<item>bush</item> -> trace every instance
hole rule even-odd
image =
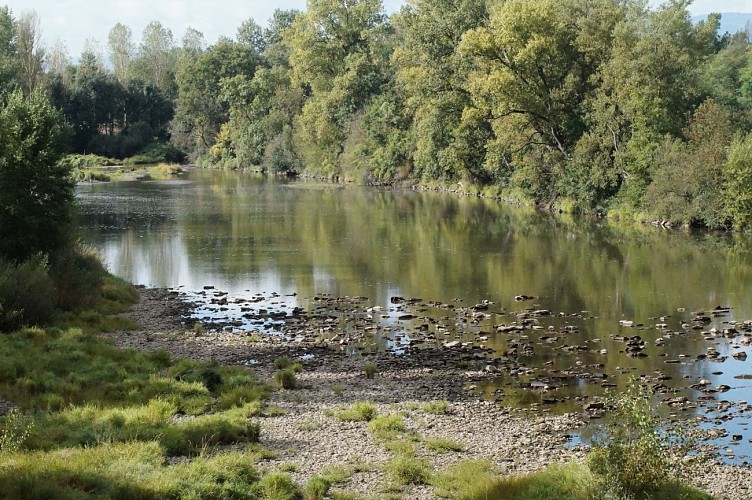
[[[373,362],[370,362],[365,364],[363,370],[366,377],[370,379],[374,378],[378,370],[377,364]]]
[[[385,470],[390,477],[399,485],[420,484],[426,484],[431,477],[431,470],[425,461],[404,455],[401,455],[390,461],[385,466]]]
[[[287,389],[295,389],[297,386],[297,382],[294,369],[289,368],[285,369],[276,371],[274,375],[275,381],[280,388]]]
[[[694,444],[684,433],[674,433],[661,429],[653,414],[649,395],[633,383],[625,395],[615,398],[611,403],[614,408],[614,419],[609,426],[605,443],[596,444],[587,459],[588,467],[596,477],[604,491],[609,491],[620,497],[653,498],[656,491],[660,491],[675,478],[680,471],[680,462],[675,460],[674,453],[684,455]]]
[[[377,411],[375,406],[369,402],[357,402],[349,409],[343,410],[337,414],[338,420],[347,421],[361,421],[370,422],[376,415]]]
[[[327,495],[331,486],[331,482],[326,478],[319,476],[312,476],[306,484],[305,495],[306,500],[323,500]]]
[[[263,494],[263,498],[270,500],[294,500],[300,498],[300,490],[293,482],[289,475],[282,473],[272,473],[263,477],[259,482],[259,486]]]
[[[404,421],[401,415],[393,414],[391,415],[385,415],[374,418],[368,425],[368,429],[377,437],[385,439],[393,437],[398,433],[406,431]]]
[[[54,109],[42,92],[37,92],[27,98],[19,91],[10,95],[5,102],[0,104],[0,195],[0,226],[2,233],[0,240],[0,257],[17,262],[22,262],[41,252],[48,254],[69,243],[72,235],[71,225],[75,188],[68,168],[58,164],[66,144],[66,135],[59,112]]]
[[[57,293],[52,280],[48,272],[47,259],[41,256],[37,256],[19,265],[0,260],[0,331],[6,332],[15,330],[28,325],[43,325],[52,319],[56,311]]]

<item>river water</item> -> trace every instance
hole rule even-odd
[[[364,307],[393,311],[392,297],[416,297],[439,304],[488,305],[477,322],[453,321],[445,309],[423,313],[447,321],[439,330],[451,329],[453,337],[478,342],[504,356],[513,352],[531,372],[500,377],[475,389],[489,399],[543,411],[582,411],[583,399],[623,390],[631,379],[641,380],[671,402],[676,418],[703,418],[702,426],[720,431],[717,441],[732,460],[746,459],[752,449],[747,417],[752,411],[752,354],[743,322],[752,319],[752,258],[749,241],[726,234],[693,233],[649,227],[621,227],[607,221],[557,216],[477,198],[404,190],[385,190],[270,178],[245,173],[191,170],[170,181],[148,180],[82,185],[78,189],[83,241],[99,250],[110,271],[137,284],[179,289],[195,301],[207,296],[204,287],[228,293],[230,297],[250,297],[269,308],[312,308],[317,295],[367,297]],[[380,336],[378,346],[403,355],[406,335]],[[276,330],[273,322],[238,323],[234,329]],[[208,320],[219,312],[207,301],[196,317]],[[496,331],[499,326],[525,325],[525,330]],[[388,313],[382,319],[396,327],[401,323]],[[692,322],[701,312],[708,320]]]

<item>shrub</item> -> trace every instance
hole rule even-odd
[[[342,421],[362,421],[369,422],[376,416],[377,412],[375,405],[369,402],[356,402],[351,408],[343,410],[337,414],[338,419]]]
[[[459,452],[463,451],[464,447],[462,443],[449,439],[443,438],[430,438],[425,440],[426,446],[433,451],[440,453],[451,452]]]
[[[401,415],[393,414],[391,415],[385,415],[374,418],[368,425],[368,429],[377,437],[385,439],[393,437],[398,433],[406,431],[404,421]]]
[[[294,369],[289,368],[285,369],[276,371],[274,375],[275,381],[280,388],[287,389],[295,389],[297,386],[297,382]]]
[[[0,259],[0,331],[12,331],[26,325],[41,325],[50,321],[54,315],[57,295],[53,281],[48,272],[47,259],[41,256],[37,256],[21,264],[14,264]]]
[[[613,399],[611,403],[614,408],[614,419],[609,426],[605,442],[597,444],[589,454],[587,462],[589,468],[604,488],[619,496],[642,498],[652,498],[653,493],[662,489],[680,470],[680,463],[673,458],[674,453],[688,451],[694,444],[684,433],[676,433],[661,429],[653,414],[649,395],[633,384],[624,395]]]
[[[449,403],[446,401],[432,401],[427,403],[423,406],[423,410],[425,413],[438,414],[447,414],[449,409]]]
[[[378,368],[377,364],[373,362],[369,362],[364,365],[363,370],[366,377],[370,379],[374,378],[377,372],[378,372]]]
[[[425,461],[404,455],[400,455],[385,464],[385,471],[398,485],[421,484],[426,484],[431,477],[431,471],[428,465]]]
[[[262,478],[259,482],[259,486],[263,494],[263,498],[270,500],[294,500],[301,497],[299,488],[295,485],[290,476],[284,473],[270,473]]]
[[[331,481],[321,476],[312,476],[306,484],[305,495],[306,500],[323,500],[327,495],[331,486]]]

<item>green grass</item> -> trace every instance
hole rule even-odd
[[[253,417],[259,416],[270,387],[258,381],[247,368],[171,359],[165,351],[145,352],[116,348],[111,341],[99,337],[97,332],[125,325],[110,315],[126,310],[138,297],[133,288],[117,278],[105,277],[88,309],[62,316],[55,327],[22,329],[0,336],[0,396],[17,404],[21,409],[0,419],[0,498],[281,498],[298,498],[301,493],[287,476],[277,474],[262,478],[253,467],[262,456],[256,446],[261,428]],[[227,444],[247,452],[226,452]]]
[[[377,410],[374,404],[367,402],[359,402],[354,403],[352,407],[342,410],[337,414],[337,418],[342,421],[358,421],[369,422],[375,418],[377,414]]]
[[[490,462],[485,460],[464,460],[437,474],[432,477],[431,483],[436,494],[441,497],[463,499],[487,498],[482,496],[483,492],[490,490],[494,483],[494,473]],[[487,496],[488,500],[492,500],[495,497]]]
[[[590,500],[597,498],[634,498],[609,495],[594,475],[584,466],[576,464],[554,465],[530,474],[497,478],[489,462],[478,460],[467,460],[458,463],[441,473],[435,474],[430,480],[435,492],[438,496],[466,500]],[[688,500],[711,500],[710,496],[692,487],[673,481],[667,481],[662,486],[636,498],[640,499],[663,500],[679,499]]]
[[[406,429],[403,417],[397,414],[392,414],[375,417],[368,425],[368,430],[377,438],[386,440],[396,438],[400,433],[404,433]]]
[[[465,447],[462,443],[450,439],[444,438],[427,438],[424,442],[429,450],[440,453],[453,452],[459,452],[463,451]]]
[[[428,464],[423,460],[404,455],[399,455],[384,465],[384,470],[392,481],[398,485],[412,485],[427,484],[431,478],[432,472]]]
[[[48,452],[39,452],[6,454],[0,457],[3,471],[0,475],[0,498],[92,498],[256,498],[263,492],[275,490],[267,482],[262,485],[254,465],[254,457],[244,453],[228,453],[209,458],[200,457],[173,465],[164,465],[163,449],[155,442],[130,442],[83,448],[63,448]],[[294,498],[279,496],[275,498]]]
[[[449,403],[446,401],[432,401],[425,404],[422,409],[425,413],[436,414],[447,414],[449,411]]]
[[[276,371],[274,374],[274,378],[276,383],[280,388],[290,390],[297,388],[298,384],[297,380],[295,375],[296,373],[292,367]]]

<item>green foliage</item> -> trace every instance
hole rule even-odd
[[[633,384],[627,393],[613,400],[614,412],[614,421],[609,425],[607,441],[594,447],[588,457],[587,463],[602,489],[618,497],[626,496],[632,498],[655,498],[654,492],[668,491],[667,486],[675,482],[676,474],[680,472],[680,462],[674,457],[681,456],[693,446],[685,433],[671,434],[661,428],[652,410],[650,396],[640,391],[639,386]]]
[[[59,114],[50,104],[44,95],[38,92],[26,98],[19,92],[15,92],[0,102],[0,226],[3,236],[0,240],[0,258],[23,261],[39,252],[48,253],[57,250],[69,242],[71,233],[70,225],[74,191],[74,185],[70,178],[68,169],[58,164],[64,148],[65,134]]]
[[[723,167],[724,185],[724,193],[727,199],[728,215],[737,229],[748,229],[752,222],[752,133],[746,136],[737,138],[729,146],[728,159]]]
[[[270,500],[295,500],[301,498],[300,490],[293,482],[289,475],[282,473],[270,473],[262,478],[259,484],[259,488],[263,494],[263,498]]]
[[[363,371],[367,378],[371,379],[375,377],[375,376],[378,372],[378,365],[374,362],[368,362],[370,363],[366,363],[363,367]]]
[[[423,460],[408,456],[401,455],[389,461],[384,466],[384,470],[395,483],[399,485],[414,485],[427,484],[431,478],[432,472],[428,464]]]
[[[337,419],[344,421],[357,421],[370,422],[376,417],[377,411],[376,406],[369,402],[360,402],[360,401],[353,404],[351,408],[340,411],[337,415]]]
[[[400,433],[404,432],[406,429],[403,417],[398,414],[393,414],[389,415],[384,415],[373,418],[368,425],[368,430],[376,437],[380,439],[390,439],[395,437]]]
[[[307,481],[305,489],[305,496],[306,500],[323,500],[328,494],[332,483],[327,478],[320,476],[313,476]]]
[[[274,373],[274,377],[275,381],[280,388],[285,389],[291,390],[297,387],[296,371],[290,367],[285,369],[279,370]]]
[[[80,498],[91,496],[106,498],[257,498],[261,491],[266,491],[259,482],[259,475],[253,464],[253,455],[234,452],[220,454],[210,457],[199,457],[170,466],[165,465],[162,450],[156,442],[133,442],[131,443],[103,444],[95,447],[62,449],[49,452],[26,453],[0,457],[4,469],[9,473],[0,476],[0,495],[4,498]]]
[[[422,408],[424,412],[434,414],[447,414],[449,411],[449,403],[444,400],[440,401],[432,401],[424,404]]]
[[[430,450],[440,453],[453,452],[460,452],[464,450],[465,446],[461,443],[457,441],[451,439],[445,438],[429,438],[424,440],[426,445]]]
[[[49,276],[47,258],[37,256],[19,265],[0,259],[0,332],[12,331],[26,325],[42,325],[48,323],[56,313],[57,294],[52,278]]]
[[[33,424],[33,419],[28,415],[22,413],[17,409],[14,408],[0,418],[0,453],[11,453],[18,452],[24,445],[30,434]]]
[[[121,164],[118,160],[93,154],[67,154],[59,162],[60,165],[69,169],[70,170],[79,169],[83,169],[106,166],[117,165]]]

